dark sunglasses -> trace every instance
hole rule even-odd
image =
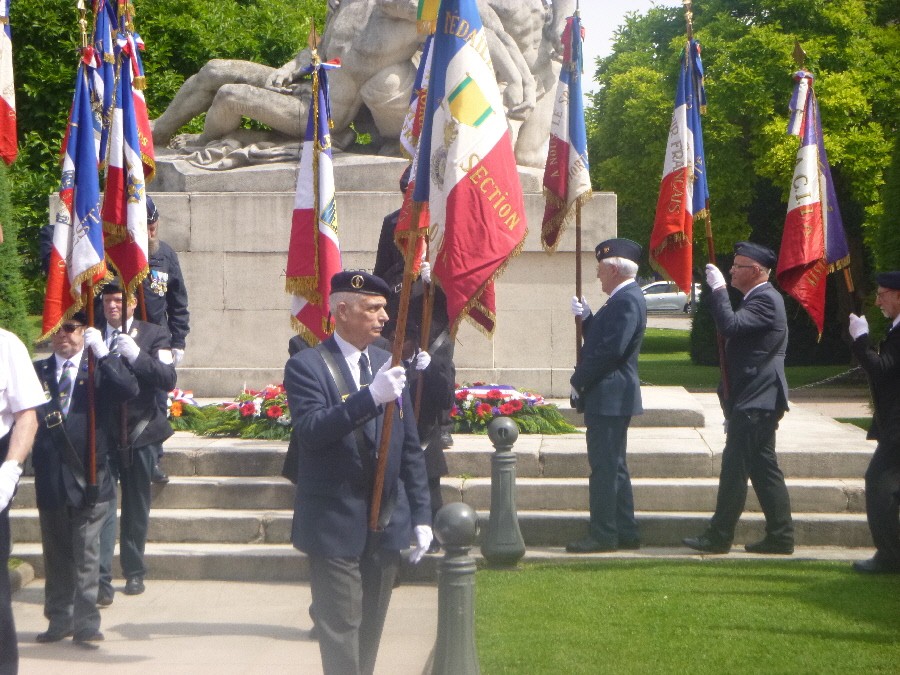
[[[73,323],[69,322],[62,325],[61,328],[64,332],[70,334],[74,332],[80,328],[84,328],[84,325],[79,323]]]

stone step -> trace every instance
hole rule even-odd
[[[295,581],[308,581],[308,568],[305,556],[286,543],[161,543],[150,541],[145,551],[149,579],[197,579]],[[804,548],[827,548],[831,556],[841,560],[868,557],[854,549],[872,547],[864,515],[859,514],[837,515],[794,513],[797,548],[794,558],[804,558]],[[587,527],[587,514],[568,512],[519,512],[519,523],[527,549],[525,558],[546,561],[583,561],[585,556],[566,556],[561,549],[568,541],[584,537]],[[614,554],[623,557],[676,557],[695,558],[699,555],[680,544],[682,538],[700,533],[708,522],[709,514],[658,513],[650,514],[637,512],[643,544],[641,550]],[[732,556],[746,556],[742,552],[743,544],[759,539],[763,532],[764,520],[760,514],[744,514],[738,527]],[[442,556],[429,555],[417,566],[404,565],[403,577],[405,581],[433,581],[436,577],[436,567]],[[37,576],[45,576],[40,543],[15,542],[12,555],[32,565]],[[478,513],[483,528],[488,514]],[[478,557],[480,541],[472,553]],[[606,554],[590,558],[611,557]]]
[[[295,488],[283,478],[261,477],[173,477],[167,485],[152,485],[152,515],[160,518],[173,511],[195,512],[198,519],[222,512],[251,513],[262,522],[266,513],[293,510]],[[632,482],[636,505],[644,511],[694,511],[714,508],[719,479],[710,478],[634,478]],[[788,478],[787,483],[794,510],[827,513],[865,513],[864,484],[862,479],[832,479]],[[516,481],[516,503],[519,510],[581,510],[588,502],[588,478],[538,478],[518,477]],[[444,502],[464,501],[474,508],[489,510],[491,497],[491,479],[486,477],[471,478],[446,477],[441,480]],[[36,507],[33,482],[24,478],[11,511],[13,515]],[[746,510],[760,511],[754,491],[749,490]],[[241,533],[238,540],[245,541]]]

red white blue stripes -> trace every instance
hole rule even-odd
[[[17,155],[17,137],[15,96],[13,70],[11,33],[9,19],[10,0],[0,0],[0,158],[8,164],[12,164]]]

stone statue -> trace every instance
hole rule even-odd
[[[356,138],[354,128],[371,133],[375,151],[385,155],[400,155],[399,136],[407,109],[423,38],[416,30],[416,0],[330,0],[319,54],[323,60],[340,59],[342,67],[328,73],[334,124],[332,143],[337,149],[348,148]],[[224,139],[245,143],[268,142],[278,144],[296,142],[305,133],[310,95],[309,85],[300,75],[310,61],[309,49],[304,49],[291,61],[278,69],[246,61],[213,59],[184,83],[165,112],[153,122],[154,145],[194,150]],[[566,18],[574,9],[575,0],[558,0],[550,5],[547,0],[478,0],[492,59],[506,107],[519,164],[543,168],[561,51],[561,35]],[[181,126],[203,111],[207,113],[203,133],[172,138]],[[239,129],[243,115],[270,126],[272,133]]]

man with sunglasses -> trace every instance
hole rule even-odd
[[[684,545],[705,553],[724,554],[730,550],[736,526],[745,505],[749,476],[765,516],[766,532],[764,539],[744,546],[750,553],[791,555],[794,550],[794,534],[789,495],[775,453],[776,430],[784,412],[788,410],[788,389],[784,369],[788,332],[786,314],[782,296],[767,280],[776,263],[776,255],[771,249],[751,242],[738,242],[734,248],[734,263],[731,269],[731,285],[744,295],[736,310],[732,308],[724,277],[719,269],[711,264],[706,267],[707,282],[711,288],[711,307],[717,331],[726,339],[725,360],[727,383],[721,382],[718,391],[726,422],[726,443],[723,451],[717,500],[715,512],[705,532],[697,537],[684,538]]]
[[[37,429],[36,408],[45,402],[45,396],[35,373],[26,347],[15,334],[0,328],[0,673],[16,673],[18,669],[18,655],[17,640],[11,605],[11,588],[7,570],[11,543],[10,538],[9,505],[15,493],[22,470],[22,465],[30,452]]]
[[[865,489],[868,524],[876,549],[875,556],[868,560],[854,562],[855,571],[871,574],[886,573],[900,574],[900,270],[879,274],[876,278],[878,285],[875,303],[891,322],[887,335],[876,352],[870,345],[868,338],[869,329],[865,317],[850,314],[849,331],[853,340],[852,351],[868,377],[874,403],[874,415],[867,438],[879,441],[865,476]]]
[[[72,635],[75,645],[91,648],[104,637],[100,630],[100,614],[96,606],[99,584],[100,531],[109,508],[115,508],[115,487],[109,469],[108,454],[118,438],[119,424],[116,402],[130,400],[139,393],[138,382],[118,353],[110,353],[99,330],[87,326],[86,316],[79,311],[50,337],[53,353],[48,358],[36,361],[34,367],[49,400],[39,409],[39,428],[33,450],[35,488],[41,533],[46,582],[45,587],[44,614],[49,622],[48,629],[35,637],[38,643],[58,642]],[[91,486],[89,438],[92,414],[96,468],[96,486]],[[90,411],[88,355],[85,346],[94,354],[94,410]]]

